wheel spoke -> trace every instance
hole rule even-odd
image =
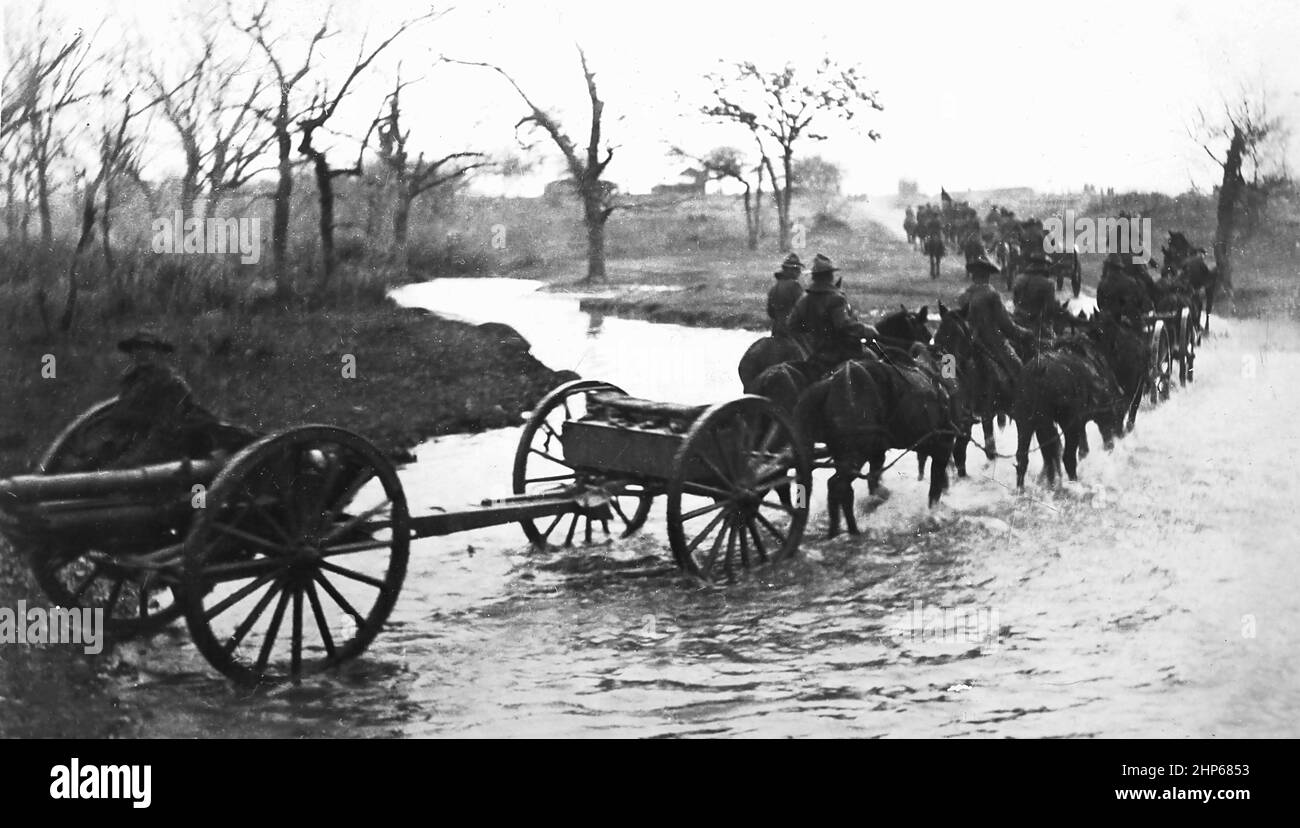
[[[316,562],[318,567],[359,582],[372,586],[381,590],[385,590],[386,586],[384,581],[355,571],[326,560],[320,560]]]
[[[759,506],[771,508],[779,510],[793,516],[796,512],[796,509],[792,506],[787,506],[782,503],[769,501],[765,499],[759,500]]]
[[[391,506],[391,501],[384,499],[381,503],[351,518],[344,523],[334,528],[322,541],[322,545],[327,546],[356,527],[360,523],[367,521],[385,509]]]
[[[321,557],[329,557],[350,554],[384,548],[388,548],[392,545],[391,541],[377,539],[368,541],[358,541],[353,543],[323,548],[320,553]]]
[[[573,466],[562,459],[554,456],[542,450],[530,446],[529,451],[538,455],[552,462],[567,468],[573,468]]]
[[[115,581],[106,604],[106,616],[112,619],[116,607],[124,586],[127,580],[127,576],[122,575]]]
[[[760,534],[754,520],[751,517],[746,523],[752,537],[756,552],[758,553],[761,562],[766,562],[769,560],[766,549],[761,539]]]
[[[572,519],[568,529],[564,543],[565,548],[571,546],[576,529],[579,516],[578,512],[573,512]]]
[[[697,449],[697,453],[724,482],[734,487],[736,483],[736,477],[730,461],[730,453],[723,448],[718,435],[719,429],[715,427],[710,432],[710,438],[721,460],[727,471],[724,475],[703,452]]]
[[[681,519],[684,524],[687,521],[730,505],[729,501],[717,501],[713,503],[690,511],[681,515]]]
[[[748,569],[750,565],[749,562],[748,545],[746,532],[738,516],[737,521],[737,533],[739,537],[739,547],[742,566]]]
[[[258,578],[227,596],[216,604],[205,610],[205,619],[210,621],[270,581],[277,577],[279,571],[273,571],[264,574]]]
[[[256,664],[255,672],[260,677],[265,671],[276,640],[278,636],[280,626],[289,598],[288,590],[282,590],[260,650]]]
[[[335,647],[322,606],[313,581],[307,581],[306,590],[311,608],[328,657],[332,659],[335,655]]]
[[[763,514],[756,512],[754,516],[757,520],[761,524],[778,539],[782,548],[786,545],[786,535],[766,518]]]
[[[576,478],[576,473],[569,473],[560,475],[552,475],[526,479],[524,482],[525,486],[535,483],[555,482],[563,480],[571,480]]]
[[[329,460],[329,468],[321,484],[319,493],[310,512],[313,517],[308,530],[312,533],[317,533],[323,530],[327,516],[330,495],[342,472],[343,464],[340,457],[335,453],[325,453]],[[337,445],[335,449],[342,449]]]
[[[224,648],[226,655],[230,655],[256,623],[272,600],[281,590],[283,582],[277,580],[262,596],[242,622],[238,626],[225,643]]]
[[[548,527],[542,532],[541,536],[543,545],[545,545],[547,539],[551,533],[562,519],[565,513],[561,513],[556,515]]]
[[[364,617],[359,613],[321,572],[317,571],[313,575],[314,579],[340,608],[354,619],[359,628],[365,623]]]
[[[292,642],[290,672],[293,677],[297,678],[301,674],[302,651],[302,629],[303,611],[302,592],[301,588],[294,588],[292,597],[293,605]]]
[[[686,547],[687,553],[691,554],[703,539],[725,518],[729,520],[731,512],[728,508],[714,516],[701,532],[696,535]]]
[[[710,551],[704,559],[702,570],[706,573],[712,570],[722,546],[724,539],[730,535],[731,522],[729,519],[723,530],[717,533],[712,547]]]

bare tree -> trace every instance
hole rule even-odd
[[[84,81],[92,66],[90,43],[93,39],[78,34],[69,42],[60,46],[54,44],[48,30],[42,9],[37,18],[37,40],[16,50],[13,62],[6,67],[0,97],[4,102],[0,110],[0,138],[7,137],[21,128],[27,128],[28,160],[32,166],[42,243],[47,249],[53,245],[51,198],[55,185],[52,176],[53,165],[66,151],[65,137],[56,127],[56,119],[62,111],[102,93],[96,90],[87,90]]]
[[[488,166],[490,162],[483,160],[485,154],[477,152],[457,152],[448,154],[434,160],[426,160],[423,152],[411,164],[407,148],[409,130],[402,132],[400,120],[401,115],[400,94],[404,86],[399,77],[393,92],[385,99],[388,109],[387,114],[381,117],[378,127],[378,157],[386,172],[385,181],[396,189],[393,219],[393,238],[398,250],[404,249],[408,238],[409,218],[412,205],[422,194],[466,176],[472,170]]]
[[[748,60],[735,64],[730,75],[715,73],[708,76],[713,85],[713,102],[701,108],[702,113],[713,118],[742,125],[752,133],[760,148],[760,162],[767,173],[778,212],[779,248],[782,252],[790,250],[792,231],[791,207],[793,191],[795,148],[803,138],[812,141],[825,140],[826,134],[813,131],[813,119],[851,121],[865,109],[880,111],[884,108],[877,100],[877,92],[863,88],[864,78],[856,67],[840,67],[826,57],[807,78],[788,63],[781,71],[765,72]],[[773,152],[782,166],[779,179],[773,163]],[[873,142],[881,136],[872,128],[866,134]]]
[[[294,90],[310,71],[316,48],[330,35],[327,13],[319,28],[310,36],[302,62],[295,69],[288,66],[281,56],[277,56],[277,39],[271,34],[268,13],[269,0],[265,0],[246,25],[235,20],[233,10],[227,5],[227,14],[233,26],[252,39],[264,56],[274,75],[273,90],[277,98],[274,106],[262,112],[262,116],[270,123],[277,152],[278,181],[273,200],[272,246],[278,293],[284,296],[288,291],[287,249],[290,211],[293,185],[292,130],[298,114],[293,108]]]
[[[582,202],[588,242],[588,264],[586,281],[591,282],[603,281],[606,276],[605,249],[605,225],[618,206],[615,202],[615,189],[602,177],[613,156],[613,148],[602,143],[602,121],[605,104],[599,97],[595,78],[583,49],[577,48],[589,98],[591,115],[585,151],[581,151],[556,118],[537,105],[508,73],[498,66],[486,63],[444,59],[448,62],[493,69],[507,80],[528,108],[529,113],[516,123],[516,130],[527,125],[542,129],[562,154],[577,195]]]
[[[1263,160],[1268,157],[1270,143],[1286,136],[1283,119],[1270,113],[1265,93],[1255,95],[1244,91],[1237,102],[1224,105],[1222,120],[1214,120],[1203,111],[1198,111],[1199,142],[1206,153],[1222,170],[1216,210],[1216,230],[1213,248],[1219,285],[1229,294],[1233,288],[1233,252],[1237,237],[1239,216],[1244,208],[1249,212],[1248,198],[1251,194],[1251,184],[1259,185]],[[1215,142],[1226,142],[1226,149],[1221,157],[1210,146]]]
[[[353,167],[337,169],[330,167],[325,151],[314,145],[315,132],[324,127],[337,110],[354,80],[394,41],[416,23],[435,17],[432,11],[401,24],[396,31],[366,55],[363,41],[351,70],[338,90],[332,96],[325,92],[316,95],[298,125],[302,136],[297,150],[311,159],[315,172],[319,201],[319,223],[325,280],[332,278],[337,263],[334,242],[334,200],[333,179],[344,176],[360,176],[362,172],[362,160],[370,135],[379,123],[378,118],[373,122],[362,141],[356,162]]]
[[[743,187],[742,202],[745,216],[747,245],[748,250],[757,250],[761,231],[762,166],[745,161],[744,153],[736,147],[717,147],[704,156],[694,156],[677,147],[672,147],[672,154],[695,161],[714,180],[734,180]]]

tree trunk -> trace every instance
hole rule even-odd
[[[1219,285],[1225,293],[1232,293],[1232,248],[1235,234],[1236,212],[1241,199],[1243,181],[1241,171],[1246,142],[1240,128],[1235,128],[1223,167],[1223,175],[1217,208],[1217,227],[1213,248]]]
[[[111,214],[113,199],[113,182],[109,177],[103,184],[105,194],[102,212],[100,216],[100,227],[102,247],[107,273],[111,275],[115,269],[115,262],[110,240]]]
[[[211,218],[215,217],[221,198],[222,193],[219,187],[213,186],[207,194],[205,203],[204,218]]]
[[[406,186],[399,186],[394,207],[393,222],[395,246],[400,250],[404,249],[408,240],[410,210],[414,198]]]
[[[96,181],[87,186],[83,204],[81,232],[69,270],[68,279],[68,292],[59,326],[60,330],[66,332],[71,328],[74,316],[78,294],[78,265],[86,249],[93,240],[95,217],[95,201],[99,182]]]
[[[287,92],[282,91],[280,107],[275,126],[278,154],[278,181],[274,199],[272,242],[277,294],[282,297],[287,296],[290,289],[287,262],[287,243],[290,214],[290,203],[293,189],[291,155],[292,148],[287,105]]]
[[[329,166],[322,152],[314,156],[314,167],[319,199],[319,227],[325,283],[329,282],[336,268],[334,236],[334,196]]]
[[[744,182],[745,186],[745,191],[743,197],[747,235],[747,248],[752,251],[757,250],[758,246],[758,228],[752,204],[751,193],[751,188],[748,182]]]
[[[606,276],[605,257],[605,227],[606,217],[603,202],[598,195],[588,194],[584,196],[584,217],[587,228],[588,246],[588,268],[586,281],[590,283],[605,281]]]
[[[45,248],[49,249],[53,248],[53,238],[48,171],[48,158],[43,150],[38,150],[38,156],[36,166],[38,213],[40,221],[42,243]]]
[[[780,252],[789,252],[792,247],[792,232],[793,226],[791,210],[793,190],[792,159],[792,152],[787,148],[783,155],[783,186],[779,194],[780,204]]]

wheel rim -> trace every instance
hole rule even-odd
[[[797,549],[807,520],[811,467],[809,455],[788,417],[763,397],[746,397],[713,407],[694,424],[676,455],[667,501],[669,540],[679,567],[705,580],[733,579],[739,571],[791,556]],[[796,483],[791,505],[782,502],[779,490],[789,488]]]
[[[554,540],[570,546],[580,537],[584,543],[602,542],[617,533],[619,537],[628,537],[644,526],[656,493],[642,484],[618,480],[602,480],[588,471],[576,469],[565,460],[560,434],[565,419],[577,419],[586,413],[587,393],[601,391],[624,392],[613,384],[595,380],[577,380],[558,387],[546,395],[530,415],[523,429],[515,456],[512,478],[513,492],[518,495],[535,494],[581,484],[600,486],[610,493],[609,502],[611,519],[600,518],[577,512],[568,512],[548,519],[520,521],[520,525],[529,541],[536,546],[545,546]]]
[[[70,553],[53,544],[37,544],[25,550],[35,579],[50,601],[64,609],[103,609],[104,631],[117,638],[140,636],[160,629],[178,618],[182,610],[172,594],[167,580],[150,570],[119,563],[107,550],[94,548],[74,550]],[[107,443],[118,435],[100,432],[118,401],[116,397],[95,404],[69,424],[55,439],[37,463],[36,474],[52,474],[97,470],[113,450]],[[159,539],[158,548],[149,553],[153,565],[179,562],[179,547],[170,553],[162,551],[179,538]]]
[[[184,546],[183,603],[192,638],[202,654],[222,673],[244,685],[270,684],[317,672],[359,655],[379,632],[393,607],[406,573],[411,530],[404,493],[393,465],[362,437],[331,426],[310,426],[265,438],[236,455],[214,482],[205,507],[196,518]]]

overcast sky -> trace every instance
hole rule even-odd
[[[466,148],[500,151],[516,146],[513,123],[527,111],[503,79],[486,70],[436,63],[439,55],[501,64],[537,103],[557,114],[577,141],[585,140],[588,112],[574,43],[585,47],[607,109],[606,135],[617,148],[607,176],[630,191],[645,191],[683,166],[664,155],[672,143],[702,152],[721,144],[752,146],[743,130],[710,124],[696,113],[709,92],[701,77],[724,61],[751,59],[763,67],[812,64],[824,55],[861,66],[885,109],[863,120],[883,135],[877,143],[846,129],[832,128],[830,141],[801,147],[841,163],[849,192],[892,193],[900,176],[917,179],[924,191],[1015,186],[1060,190],[1084,185],[1175,192],[1213,185],[1216,168],[1188,134],[1199,106],[1217,110],[1242,87],[1267,90],[1276,110],[1300,125],[1300,5],[1282,0],[1207,3],[1097,0],[1076,4],[1049,2],[867,2],[655,0],[647,3],[577,0],[474,0],[454,4],[443,18],[408,32],[370,71],[338,118],[342,131],[363,134],[401,61],[403,78],[420,80],[403,94],[412,145],[435,155]],[[112,0],[104,4],[50,0],[51,13],[72,28],[92,29],[107,15],[100,43],[138,43],[133,52],[164,64],[182,59],[196,28],[190,6],[180,0]],[[396,22],[427,9],[423,3],[335,0],[332,19],[343,32],[324,47],[320,78],[341,79],[367,30],[372,44],[390,34]],[[294,55],[330,3],[272,1],[272,18],[285,34],[284,47]],[[18,26],[32,5],[7,0],[6,19]],[[230,32],[229,48],[242,51],[247,44],[218,14],[211,26]],[[559,174],[552,147],[537,143],[552,161],[539,181]]]

